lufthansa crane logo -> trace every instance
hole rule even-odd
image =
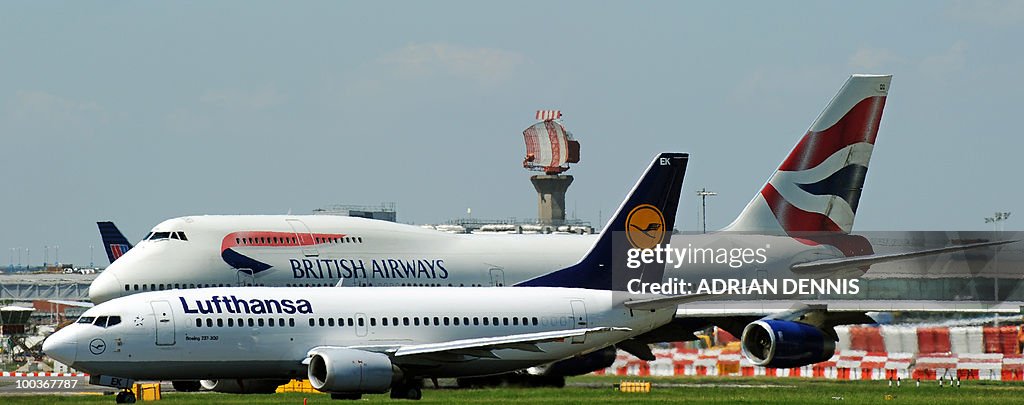
[[[663,214],[657,207],[647,204],[643,204],[634,208],[627,217],[626,222],[626,236],[632,246],[639,249],[650,249],[661,243],[666,231],[666,226]]]
[[[106,348],[106,344],[101,338],[97,338],[92,340],[89,344],[89,348],[91,353],[95,355],[103,354]]]

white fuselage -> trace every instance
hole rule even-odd
[[[495,358],[466,356],[454,362],[450,356],[434,362],[427,357],[416,357],[406,364],[400,357],[394,363],[411,376],[448,377],[496,374],[543,364],[602,348],[668,323],[676,312],[674,307],[653,311],[629,311],[608,291],[562,288],[377,288],[369,289],[303,288],[236,287],[165,291],[136,294],[97,305],[85,312],[79,322],[65,327],[48,338],[44,348],[50,356],[91,374],[146,379],[304,378],[307,367],[301,363],[309,350],[318,347],[391,347],[579,328],[607,327],[630,328],[537,345],[542,350],[495,349]],[[110,326],[96,326],[95,318],[117,316],[120,321]]]
[[[450,234],[414,226],[360,218],[333,216],[241,216],[202,216],[175,218],[158,224],[150,234],[159,236],[141,242],[107,268],[90,287],[90,298],[96,303],[139,292],[217,286],[335,286],[341,281],[343,286],[504,286],[574,264],[590,248],[595,237],[575,235],[466,235]]]

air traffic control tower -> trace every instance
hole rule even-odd
[[[536,113],[537,122],[523,131],[527,152],[522,167],[532,171],[544,171],[543,175],[539,174],[531,176],[531,181],[538,194],[538,219],[541,224],[558,226],[565,224],[566,215],[565,194],[573,180],[573,176],[562,174],[569,169],[568,163],[578,163],[580,159],[580,145],[563,125],[561,121],[561,112],[557,110],[541,110]]]

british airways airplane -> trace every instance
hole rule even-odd
[[[672,224],[688,156],[677,152],[659,154],[600,235],[597,244],[576,264],[550,274],[550,286],[536,278],[529,288],[468,287],[464,288],[385,287],[347,290],[342,295],[337,288],[287,287],[280,288],[244,287],[180,289],[140,293],[104,302],[86,311],[77,322],[54,333],[42,345],[46,355],[92,375],[90,383],[125,388],[135,380],[237,379],[277,384],[292,378],[308,378],[312,386],[337,398],[355,399],[364,394],[391,392],[391,398],[420,399],[423,378],[493,375],[550,363],[600,350],[671,322],[679,305],[702,297],[643,295],[613,292],[612,259],[624,255],[613,251],[612,235],[624,233],[639,209],[652,209],[664,213],[664,221]],[[307,247],[300,236],[238,235],[224,241],[226,246],[238,246],[233,238],[274,238]],[[312,241],[369,236],[339,235],[311,232]],[[127,390],[117,396],[117,402],[133,402],[135,398]],[[656,266],[640,268],[640,277]],[[577,286],[567,286],[568,279],[576,279]],[[660,243],[669,239],[663,232]]]
[[[594,243],[594,237],[565,235],[453,235],[408,225],[350,217],[324,216],[233,215],[225,216],[193,216],[170,219],[159,224],[135,247],[118,258],[90,285],[89,298],[96,303],[135,293],[174,289],[219,286],[500,286],[515,284],[576,262]],[[803,262],[867,254],[863,241],[841,248],[792,236],[800,232],[823,232],[845,234],[850,232],[881,117],[891,76],[855,75],[850,78],[767,183],[726,232],[737,234],[787,236],[775,242],[774,261]],[[678,235],[672,239],[673,246],[702,245],[721,240],[721,236]],[[671,232],[673,223],[658,224],[657,232]]]

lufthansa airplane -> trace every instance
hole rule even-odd
[[[393,398],[420,399],[423,378],[491,375],[546,364],[606,348],[672,321],[679,305],[702,297],[639,295],[611,291],[616,277],[611,264],[625,253],[612,251],[612,237],[629,233],[627,226],[638,212],[651,209],[664,213],[664,222],[673,223],[688,155],[664,152],[657,156],[602,232],[593,248],[576,264],[550,274],[557,283],[533,282],[529,288],[468,287],[464,288],[385,287],[347,290],[342,294],[334,287],[239,287],[182,289],[141,293],[104,302],[86,311],[78,321],[52,334],[42,345],[46,355],[92,375],[90,383],[125,388],[134,380],[235,379],[280,383],[292,378],[308,378],[314,388],[338,398],[359,398],[362,394],[390,392]],[[135,398],[127,390],[118,395],[117,402],[133,402]],[[640,268],[638,277],[646,278],[645,272],[658,266]],[[330,236],[313,233],[315,239],[353,236]],[[567,279],[576,279],[578,286],[566,286]],[[668,241],[668,233],[663,233],[660,242]]]

